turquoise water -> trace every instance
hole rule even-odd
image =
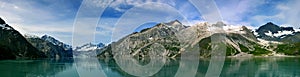
[[[140,75],[133,74],[127,71],[127,72],[117,64],[115,60],[111,59],[106,59],[102,60],[94,58],[77,58],[75,59],[54,59],[32,60],[4,60],[0,61],[0,77],[81,77],[106,77],[104,76],[111,77],[134,77]],[[227,58],[224,63],[223,67],[220,74],[220,77],[300,77],[300,58],[293,57],[285,58],[274,58],[268,57],[270,58]],[[194,73],[196,77],[202,77],[209,72],[207,72],[210,63],[209,59],[200,59],[198,64],[198,68],[193,68],[185,65],[191,64],[198,61],[193,61],[185,60],[186,64],[180,65],[181,60],[168,59],[164,60],[165,64],[157,71],[151,76],[154,77],[171,77],[175,76],[178,70],[182,70],[180,67],[188,69],[180,72],[186,74],[190,73],[194,70],[198,71]],[[145,73],[145,71],[138,71],[142,69],[138,69],[134,67],[128,66],[134,73]],[[136,62],[141,65],[146,65],[150,61],[146,61],[142,62]],[[161,63],[154,63],[153,67],[154,66]]]

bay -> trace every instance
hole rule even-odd
[[[110,59],[85,58],[84,58],[77,58],[73,59],[51,59],[29,60],[0,60],[0,76],[3,77],[106,77],[133,77],[140,76],[130,73],[119,66],[115,59]],[[258,58],[226,58],[219,76],[222,77],[300,77],[300,57],[260,57]],[[182,74],[187,73],[194,72],[191,70],[196,70],[193,76],[200,77],[204,77],[208,72],[207,72],[210,63],[210,59],[200,59],[198,64],[198,68],[192,68],[188,65],[196,62],[191,60],[191,61],[188,60],[180,66],[181,59],[165,59],[163,67],[159,68],[159,71],[155,72],[151,77],[173,77],[177,75],[179,70]],[[136,73],[146,73],[150,71],[140,71],[141,69],[134,68],[133,66],[128,66],[132,71],[136,71]],[[148,61],[138,61],[138,59],[136,63],[142,66],[147,65]],[[189,70],[183,70],[178,68],[186,68]],[[161,64],[159,63],[153,63],[156,64]],[[151,69],[150,67],[146,69]]]

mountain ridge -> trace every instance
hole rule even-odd
[[[289,54],[285,53],[287,52],[277,51],[287,46],[283,44],[288,44],[289,43],[275,43],[277,42],[282,42],[277,40],[271,40],[275,37],[267,38],[263,38],[259,35],[264,35],[268,37],[265,33],[271,31],[273,34],[280,33],[280,31],[291,31],[296,32],[292,27],[280,27],[277,25],[270,22],[260,27],[255,31],[252,31],[245,26],[240,27],[235,29],[229,27],[229,29],[224,31],[226,33],[219,33],[219,31],[213,27],[227,27],[227,25],[221,22],[215,23],[217,24],[201,23],[195,24],[194,26],[184,27],[177,19],[168,23],[160,23],[155,25],[154,27],[145,29],[140,32],[133,33],[128,35],[117,41],[110,44],[97,52],[101,52],[98,55],[99,58],[112,57],[126,53],[139,58],[143,58],[149,55],[151,48],[150,46],[156,44],[152,42],[160,43],[164,48],[168,49],[165,51],[161,51],[159,55],[171,57],[178,57],[182,50],[186,50],[185,46],[189,47],[189,46],[199,48],[200,56],[205,57],[210,57],[211,53],[210,51],[212,46],[209,38],[213,36],[221,34],[226,36],[225,40],[221,42],[221,43],[226,45],[227,49],[226,52],[226,56],[231,56],[235,57],[242,56],[277,56],[277,54],[294,55],[298,55],[299,50],[293,51],[298,53]],[[270,45],[266,45],[261,42],[267,42],[271,43],[273,41],[275,42]],[[292,35],[285,37],[294,37]],[[258,36],[254,33],[258,32]],[[298,41],[300,39],[294,39]],[[178,26],[180,27],[173,27]],[[285,46],[279,46],[283,45]]]
[[[73,51],[71,47],[71,46],[65,44],[61,42],[50,36],[46,35],[45,35],[41,37],[26,37],[26,38],[33,46],[37,48],[41,51],[45,53],[48,56],[46,57],[53,58],[68,58],[73,57]],[[52,40],[49,40],[50,39]]]

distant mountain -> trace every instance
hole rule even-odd
[[[273,22],[270,22],[258,28],[255,32],[257,33],[257,37],[262,39],[272,41],[287,42],[292,42],[290,43],[296,42],[300,42],[299,35],[300,37],[300,31],[299,29],[295,29],[292,27],[281,27],[272,23]]]
[[[3,59],[8,59],[25,58],[44,58],[47,56],[42,52],[40,51],[29,43],[20,33],[13,28],[7,24],[6,24],[4,20],[0,18],[0,60]]]
[[[86,44],[85,44],[81,46],[75,48],[74,51],[92,51],[98,49],[99,49],[105,46],[103,43],[96,44],[88,43]]]
[[[272,44],[268,44],[269,49],[273,49],[271,50],[288,55],[299,55],[300,53],[300,29],[296,29],[292,27],[281,27],[270,22],[258,28],[255,32],[257,32],[257,38],[265,41],[266,42],[270,43],[274,42],[278,42],[279,44],[274,43]]]
[[[193,49],[198,49],[201,57],[210,57],[212,53],[213,48],[212,39],[220,39],[216,36],[223,35],[226,37],[218,44],[222,45],[226,45],[226,55],[235,57],[242,56],[278,56],[278,54],[293,55],[299,55],[299,49],[294,47],[299,45],[298,43],[294,44],[289,43],[297,41],[298,34],[297,30],[296,30],[291,27],[280,27],[270,22],[262,26],[255,31],[254,32],[246,27],[245,26],[233,27],[220,22],[214,24],[204,23],[195,24],[194,26],[187,27],[182,24],[177,20],[166,23],[160,23],[153,27],[145,29],[140,32],[136,32],[126,36],[119,40],[108,45],[97,51],[100,54],[96,55],[101,58],[109,57],[113,57],[117,55],[121,55],[128,54],[133,56],[137,58],[142,58],[153,55],[154,50],[161,49],[163,48],[153,48],[152,45],[165,48],[167,50],[154,51],[161,56],[176,57],[180,56],[182,51]],[[225,32],[222,32],[222,30],[215,30],[214,31],[215,27],[223,27]],[[287,52],[281,50],[284,48],[290,48],[291,50]],[[288,38],[292,40],[284,40]],[[287,41],[289,42],[282,42]]]
[[[74,51],[74,55],[78,57],[95,57],[97,52],[96,51],[104,47],[106,45],[102,43],[95,44],[89,43],[88,43],[81,46],[77,47],[72,51]]]
[[[35,47],[39,50],[45,53],[45,55],[49,58],[60,58],[73,57],[73,52],[71,46],[63,43],[50,36],[46,35],[42,36],[41,38],[37,37],[27,36],[25,34],[26,39]]]

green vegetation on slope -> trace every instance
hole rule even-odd
[[[299,55],[300,53],[300,43],[296,43],[292,44],[281,44],[277,46],[276,50],[278,53],[282,53],[286,55]]]

